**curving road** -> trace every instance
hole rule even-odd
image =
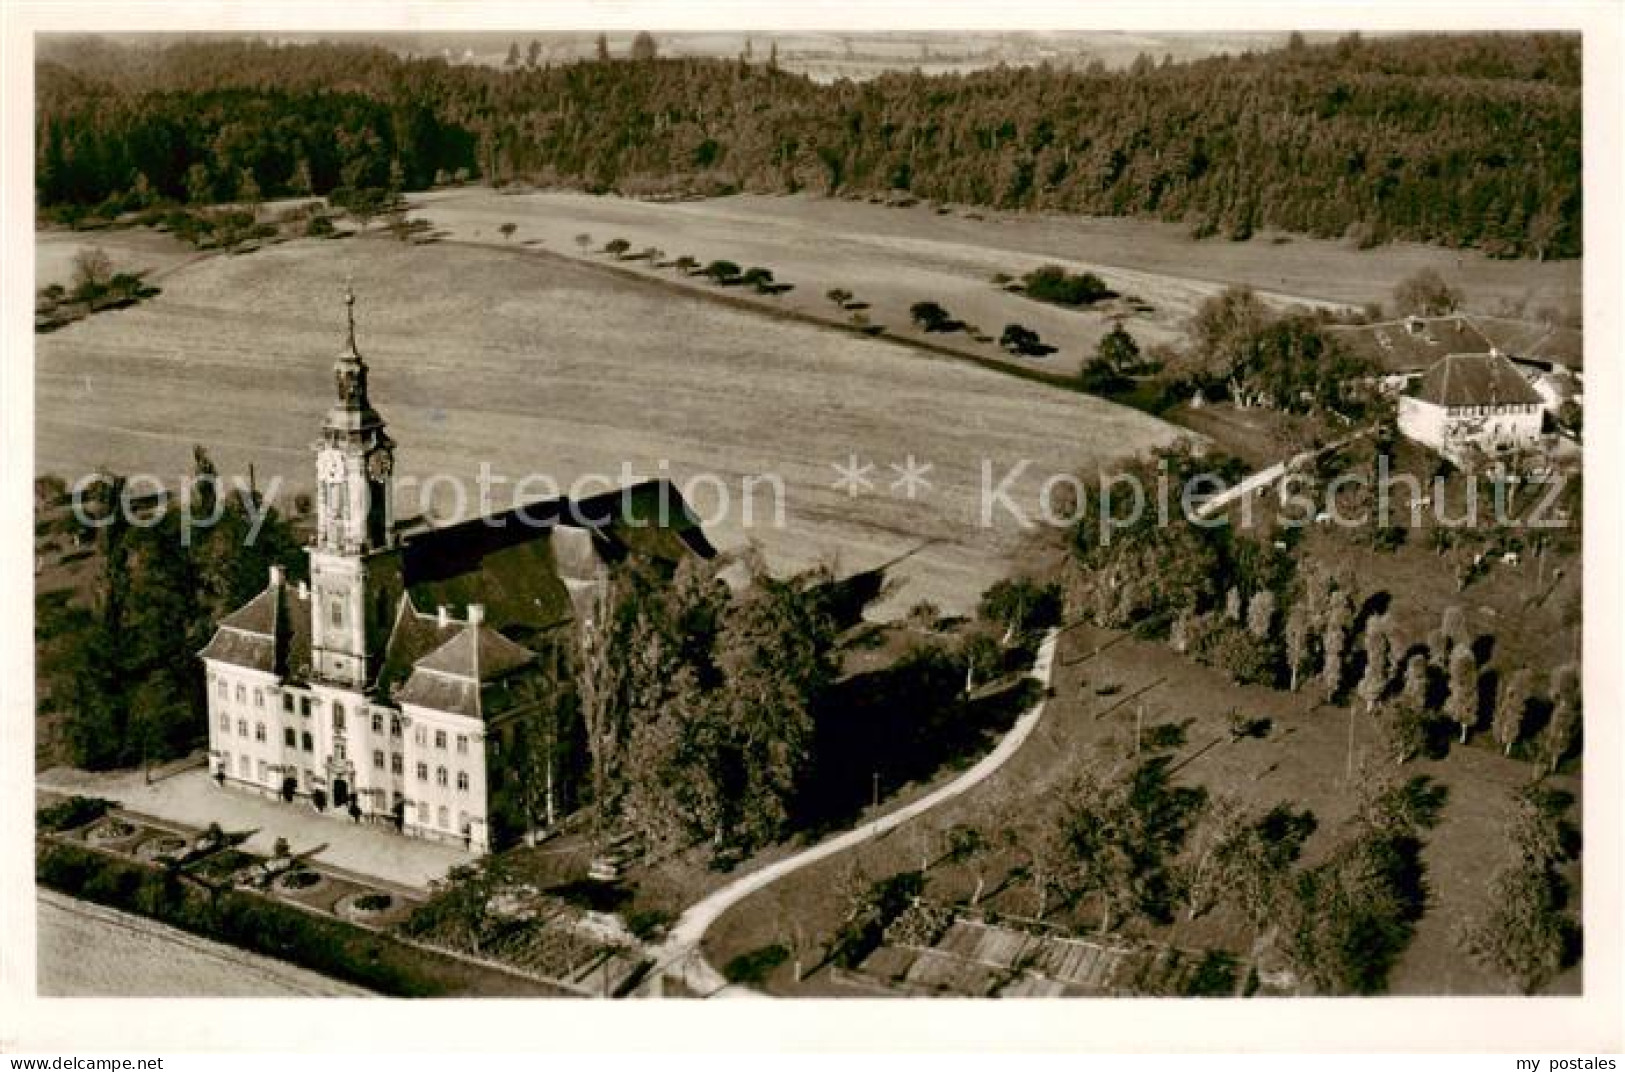
[[[706,996],[760,997],[759,991],[730,985],[704,957],[700,944],[711,924],[737,903],[791,873],[891,831],[927,811],[970,790],[998,771],[1016,752],[1035,729],[1046,705],[1042,693],[1039,701],[1022,714],[994,750],[953,781],[899,809],[747,875],[719,889],[687,909],[671,929],[665,942],[653,952],[662,973],[678,976],[689,989]],[[1050,630],[1040,645],[1030,674],[1048,691],[1059,630]]]

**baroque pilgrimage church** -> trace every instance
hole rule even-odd
[[[337,397],[326,415],[316,450],[317,526],[308,553],[310,582],[293,583],[274,566],[265,590],[222,621],[201,656],[206,666],[211,769],[221,786],[244,789],[352,819],[391,824],[404,834],[462,844],[480,853],[553,817],[555,765],[568,765],[571,741],[552,718],[578,622],[586,629],[609,566],[632,555],[672,567],[685,556],[714,554],[673,486],[654,480],[588,499],[535,502],[442,528],[396,523],[391,502],[394,446],[368,396],[368,368],[356,347],[352,293],[348,294],[349,338],[334,367]],[[520,746],[526,733],[547,735],[544,748]]]

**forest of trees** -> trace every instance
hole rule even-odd
[[[823,85],[766,64],[710,59],[608,58],[559,66],[461,67],[357,46],[190,42],[149,50],[92,42],[49,49],[37,69],[37,194],[41,209],[115,212],[156,199],[197,202],[326,193],[337,187],[416,189],[464,175],[492,182],[557,183],[629,194],[811,191],[834,194],[906,192],[918,197],[1001,208],[1156,217],[1240,240],[1265,227],[1374,244],[1401,238],[1480,248],[1496,256],[1573,257],[1582,253],[1580,40],[1575,35],[1429,36],[1364,40],[1352,34],[1336,43],[1183,63],[1140,61],[1125,71],[1007,68],[927,77],[915,72]]]
[[[206,699],[196,654],[207,642],[218,620],[265,589],[270,565],[279,563],[294,577],[305,572],[300,540],[286,520],[253,491],[231,488],[218,478],[206,452],[198,447],[191,498],[193,517],[211,518],[220,499],[217,523],[190,529],[173,497],[137,519],[118,505],[126,495],[124,479],[114,476],[87,489],[85,511],[101,525],[94,530],[98,567],[88,608],[75,604],[59,608],[40,624],[42,642],[53,631],[63,642],[42,649],[40,674],[69,716],[65,728],[70,758],[76,766],[97,770],[155,762],[186,754],[206,733]]]

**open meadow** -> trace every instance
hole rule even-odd
[[[1032,329],[1058,351],[1043,358],[1010,358],[1013,364],[1070,376],[1093,355],[1098,341],[1119,319],[1143,347],[1181,341],[1189,318],[1201,302],[1231,284],[1247,284],[1273,303],[1353,307],[1390,300],[1395,284],[1422,268],[1434,268],[1463,290],[1468,309],[1486,313],[1517,307],[1578,315],[1581,289],[1580,262],[1498,261],[1473,252],[1402,243],[1361,251],[1350,243],[1263,234],[1248,242],[1191,239],[1187,227],[1144,220],[1049,216],[917,205],[906,208],[816,197],[748,195],[682,202],[653,202],[559,191],[506,193],[470,188],[414,197],[420,215],[455,240],[500,244],[537,244],[556,253],[605,262],[604,243],[623,238],[634,254],[653,247],[670,260],[688,254],[704,265],[721,258],[768,269],[793,288],[762,303],[832,320],[842,316],[825,296],[832,287],[851,291],[868,319],[895,335],[924,339],[994,359],[1004,357],[995,342],[977,344],[965,333],[923,333],[910,323],[909,306],[931,300],[994,339],[1012,321]],[[1111,288],[1142,303],[1108,302],[1088,311],[1035,302],[992,283],[995,273],[1015,277],[1047,263],[1097,272]],[[645,260],[620,260],[618,267],[701,288],[718,289],[707,280],[653,267]],[[516,228],[508,238],[499,229],[510,222]]]
[[[309,447],[332,393],[331,362],[344,340],[344,280],[355,279],[359,345],[373,367],[372,394],[399,445],[397,478],[423,481],[442,473],[461,482],[475,511],[481,463],[509,483],[492,486],[490,507],[506,505],[519,478],[538,473],[565,490],[583,476],[618,484],[632,477],[670,475],[682,488],[698,474],[715,474],[731,499],[724,513],[716,485],[697,484],[692,503],[724,549],[759,540],[775,570],[831,561],[844,574],[901,559],[899,605],[929,598],[947,611],[965,611],[986,585],[1006,572],[1023,534],[1007,513],[989,530],[979,524],[984,459],[998,478],[1025,458],[1033,461],[1012,497],[1033,504],[1045,475],[1091,468],[1177,437],[1175,428],[1126,408],[874,339],[761,316],[613,277],[526,250],[400,244],[380,233],[342,241],[301,240],[246,255],[211,257],[168,275],[160,297],[133,308],[105,313],[36,339],[36,471],[74,479],[98,466],[151,473],[172,484],[190,470],[192,445],[206,445],[223,475],[244,475],[252,464],[261,490],[276,489],[286,502],[315,481]],[[833,485],[849,454],[872,466],[873,489],[854,495]],[[765,473],[783,479],[784,525],[773,524],[773,488],[758,483],[749,496],[754,523],[744,523],[745,479]],[[914,499],[890,487],[910,455],[932,467]],[[442,519],[459,512],[449,482],[430,501]],[[398,503],[402,515],[416,512],[417,498],[408,487]]]

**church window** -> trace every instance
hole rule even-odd
[[[470,783],[467,772],[459,771],[457,777],[457,787],[459,791],[468,792]]]
[[[426,782],[428,779],[428,767],[426,763],[419,762],[416,766],[417,780]]]
[[[403,773],[403,756],[399,753],[391,753],[391,773],[398,775]]]
[[[266,728],[264,722],[257,722],[255,725],[255,740],[263,744],[266,740]]]
[[[296,731],[291,727],[286,727],[284,731],[284,743],[287,748],[297,748],[297,738]]]
[[[461,755],[466,755],[468,751],[468,739],[467,735],[461,734],[457,736],[456,747],[457,753]]]
[[[448,783],[448,771],[443,765],[436,768],[436,784],[441,787],[445,787]]]
[[[384,770],[384,752],[381,750],[374,750],[373,755],[373,764],[376,770]]]
[[[436,730],[435,735],[435,747],[440,750],[444,750],[447,746],[447,736],[445,731],[441,730]]]

